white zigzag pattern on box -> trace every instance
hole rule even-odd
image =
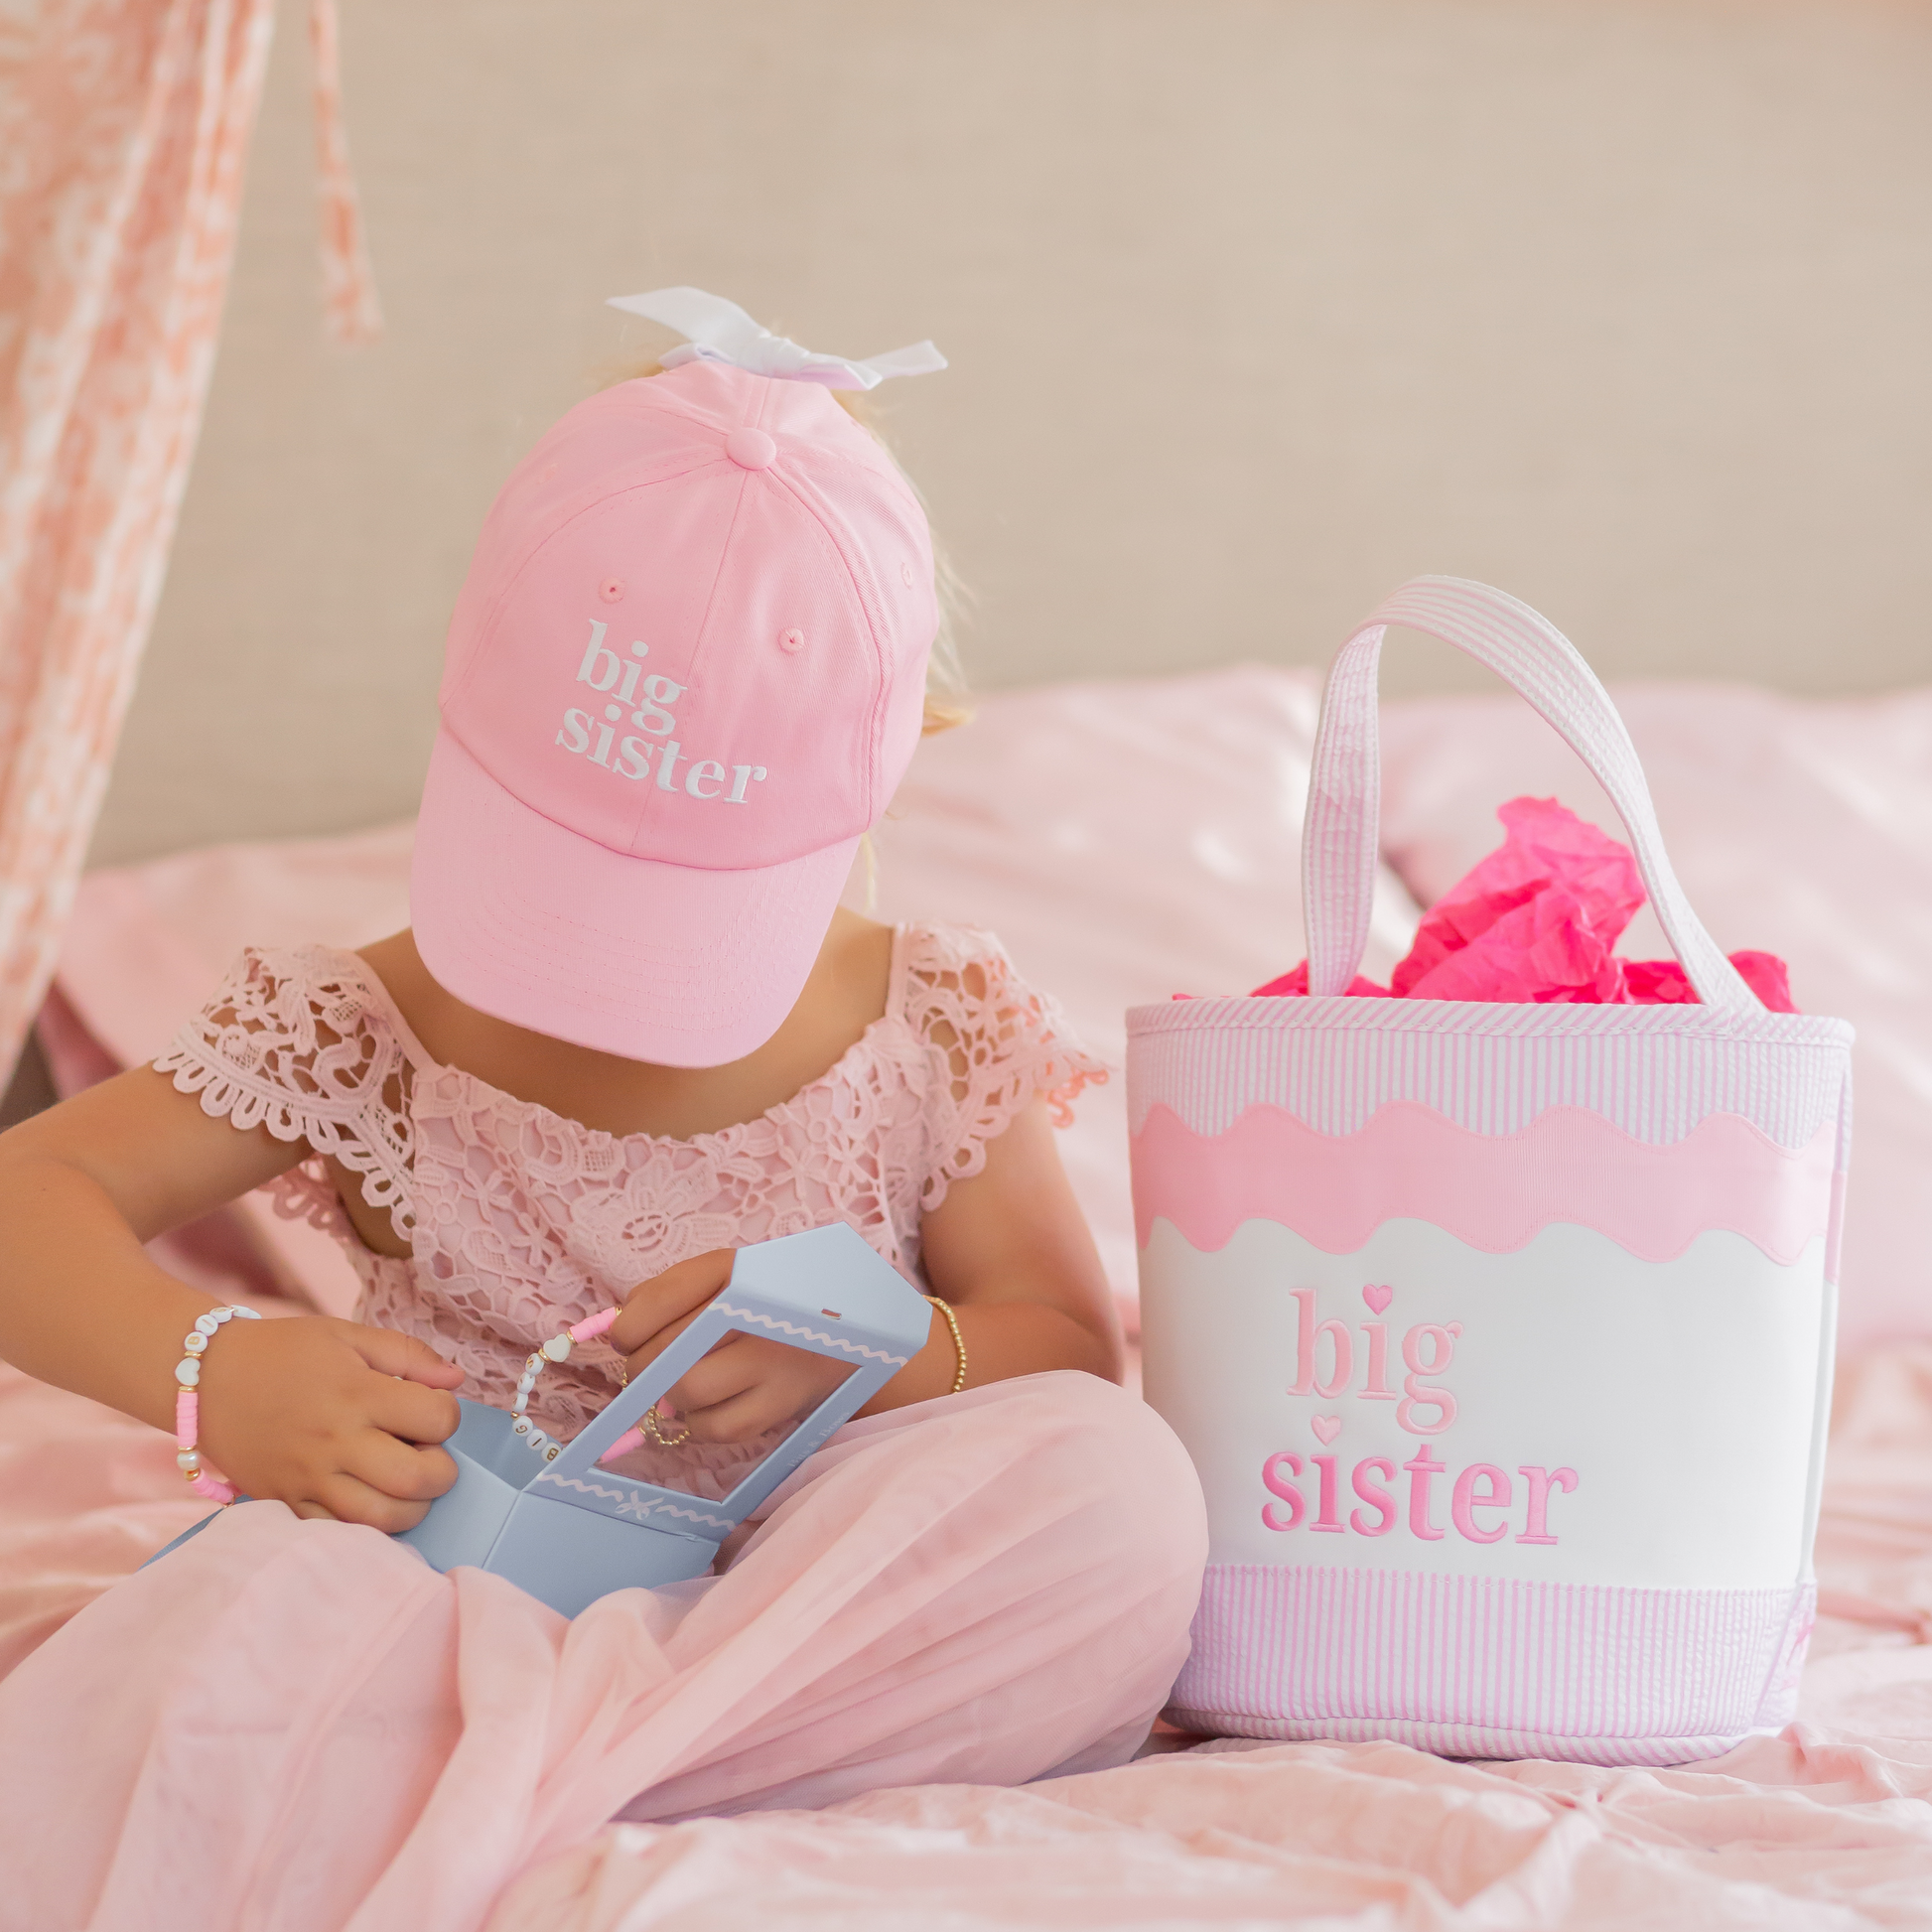
[[[848,1353],[876,1359],[894,1367],[903,1367],[908,1358],[860,1344],[773,1316],[759,1314],[721,1302],[718,1306],[723,1313],[733,1318],[748,1321],[769,1329],[781,1329],[789,1335],[815,1341]]]
[[[664,1501],[644,1497],[632,1490],[610,1488],[598,1483],[545,1470],[535,1479],[536,1483],[567,1487],[619,1503],[623,1514],[634,1514],[639,1521],[646,1515],[666,1515],[727,1530],[736,1526],[733,1520],[705,1512],[687,1509]]]

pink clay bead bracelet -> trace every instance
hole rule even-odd
[[[234,1306],[214,1309],[200,1316],[184,1341],[184,1354],[176,1369],[178,1386],[175,1430],[178,1465],[196,1494],[223,1506],[235,1500],[236,1488],[205,1466],[199,1448],[199,1385],[203,1355],[221,1325],[234,1318],[259,1319],[258,1311]]]

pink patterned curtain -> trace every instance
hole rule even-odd
[[[311,0],[310,25],[316,104],[316,159],[323,261],[325,315],[332,338],[344,346],[364,345],[381,334],[382,320],[364,238],[357,195],[348,160],[342,115],[337,0]]]
[[[15,0],[0,6],[0,1088],[45,994],[156,606],[206,396],[237,224],[244,155],[260,95],[273,0]],[[334,0],[312,0],[327,315],[338,341],[366,341],[380,326],[340,125]]]
[[[0,13],[0,1069],[10,1068],[46,990],[156,604],[205,398],[236,227],[244,152],[258,104],[272,0],[46,0]]]

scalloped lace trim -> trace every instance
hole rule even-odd
[[[1072,1103],[1086,1086],[1107,1080],[1105,1067],[1077,1045],[1056,1003],[1022,982],[996,939],[976,930],[935,928],[908,933],[900,1012],[943,1069],[933,1097],[951,1101],[949,1118],[941,1104],[933,1124],[935,1161],[922,1187],[921,1208],[928,1212],[938,1207],[952,1183],[983,1172],[987,1147],[1036,1095],[1044,1095],[1056,1126],[1070,1126]]]
[[[364,1200],[389,1212],[399,1234],[410,1239],[415,1224],[409,1184],[413,1138],[408,1108],[409,1067],[399,1043],[355,955],[306,947],[273,951],[247,949],[210,1004],[182,1030],[154,1065],[184,1093],[199,1093],[203,1111],[245,1131],[261,1125],[282,1142],[306,1141],[312,1151],[359,1174]],[[305,1217],[317,1221],[309,1189],[278,1188],[278,1200],[305,1197]]]

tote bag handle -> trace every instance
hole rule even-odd
[[[1529,606],[1493,588],[1466,580],[1433,576],[1414,579],[1382,603],[1344,643],[1329,672],[1313,755],[1303,854],[1311,996],[1339,996],[1357,973],[1368,936],[1378,854],[1379,810],[1378,663],[1386,626],[1396,623],[1448,642],[1496,672],[1569,743],[1603,788],[1623,819],[1651,903],[1701,1002],[1720,1012],[1761,1011],[1758,1000],[1695,915],[1669,864],[1639,759],[1607,692],[1570,641]]]

